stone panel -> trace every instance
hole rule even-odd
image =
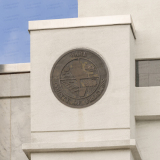
[[[29,143],[30,141],[30,98],[15,98],[11,99],[11,134],[12,132],[11,139],[11,147],[12,145],[11,152],[11,160],[18,160],[16,159],[24,160],[28,160],[28,159],[22,150],[22,144],[25,143]]]
[[[10,160],[10,99],[0,99],[0,160]],[[4,83],[5,85],[5,82]]]
[[[23,73],[21,74],[11,74],[11,96],[30,96],[30,73]]]
[[[10,75],[0,75],[0,97],[9,97],[10,95]]]

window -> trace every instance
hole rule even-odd
[[[136,62],[136,86],[139,87],[157,86],[160,86],[160,60],[139,60],[137,61]]]

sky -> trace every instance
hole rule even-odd
[[[28,21],[39,20],[56,19],[69,18],[73,18],[78,17],[78,4],[77,0],[0,0],[0,55],[0,64],[26,63],[30,63],[30,36],[28,30]]]

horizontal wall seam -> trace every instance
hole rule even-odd
[[[83,131],[93,131],[106,130],[120,130],[131,129],[129,127],[127,128],[109,128],[95,129],[89,129],[75,130],[62,130],[48,131],[31,131],[31,133],[40,133],[53,132],[70,132]]]
[[[160,115],[136,115],[135,118],[137,121],[141,121],[152,120],[160,120]]]
[[[30,95],[26,95],[22,96],[5,96],[7,97],[3,96],[5,97],[0,97],[0,99],[6,99],[17,98],[21,98],[30,97]]]

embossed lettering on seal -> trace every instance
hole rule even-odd
[[[67,52],[62,55],[55,63],[51,71],[50,80],[52,90],[54,94],[60,102],[70,107],[75,108],[80,108],[87,107],[97,102],[103,95],[108,85],[109,76],[108,69],[104,61],[98,54],[93,51],[86,49],[75,49]]]

